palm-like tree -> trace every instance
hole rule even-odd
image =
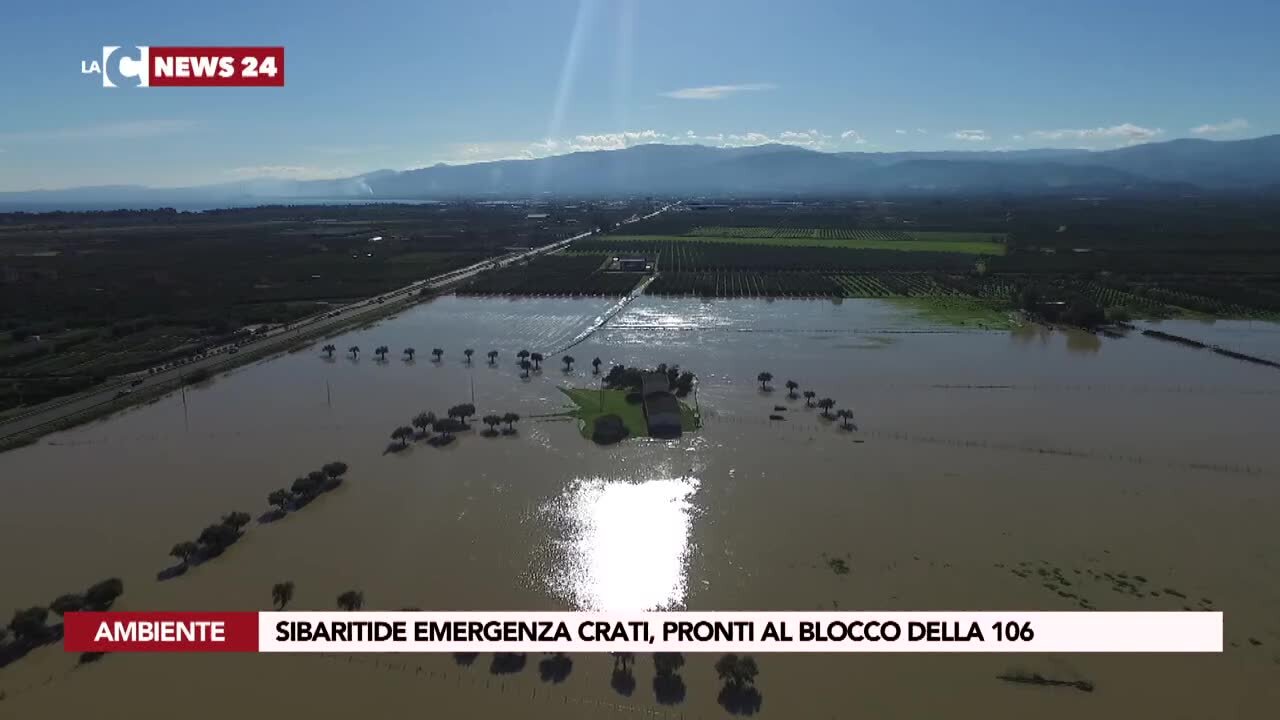
[[[757,379],[761,384],[763,390],[768,390],[768,384],[773,378],[772,374],[766,371],[758,374]]]
[[[472,363],[472,357],[474,354],[474,349],[468,348],[464,350],[464,354],[466,361],[468,365]]]
[[[796,391],[799,387],[799,384],[793,380],[786,380],[785,386],[788,390],[788,397],[793,399],[796,398]]]
[[[507,412],[502,417],[500,421],[508,425],[508,431],[514,431],[513,425],[520,420],[520,415],[513,412]]]
[[[436,417],[434,412],[421,412],[412,419],[411,424],[416,427],[425,434],[428,428],[435,423]]]
[[[530,371],[532,367],[532,363],[528,360],[520,360],[519,366],[522,371],[522,378],[528,378]]]
[[[489,360],[489,364],[494,365],[499,354],[497,350],[491,350],[486,354]]]
[[[562,356],[562,362],[564,363],[566,372],[571,372],[572,366],[576,361],[574,357],[569,355]]]
[[[384,345],[376,347],[374,352],[378,355],[380,361],[385,361],[385,357],[389,350],[388,346]]]
[[[436,362],[440,361],[444,351],[439,348],[433,348],[432,353]]]
[[[357,358],[360,351],[360,346],[354,345],[348,348],[348,352],[351,353],[353,359]]]
[[[292,499],[292,493],[285,489],[281,488],[273,491],[268,496],[268,500],[269,504],[277,507],[280,513],[286,512],[288,506]]]
[[[816,392],[811,390],[807,390],[803,392],[803,397],[805,398],[807,407],[813,407],[814,403],[814,399],[816,396]]]
[[[272,597],[274,606],[279,610],[283,610],[291,600],[294,594],[294,584],[291,580],[274,584],[272,590]]]
[[[602,361],[598,356],[592,360],[593,374],[599,374]]]
[[[407,359],[412,360],[416,353],[416,349],[411,347],[407,347],[403,352]]]
[[[329,358],[332,358],[333,354],[336,350],[336,347],[332,344],[327,344],[322,347],[322,351],[326,352]]]
[[[406,447],[408,441],[413,435],[413,429],[408,426],[399,426],[391,434],[391,438],[394,440],[399,440],[401,443],[401,447]]]
[[[517,353],[517,357],[519,361],[523,361],[529,359],[531,354],[527,349],[522,349]]]
[[[362,609],[364,601],[363,593],[355,590],[348,590],[337,597],[337,606],[341,609],[347,611],[356,611]]]
[[[534,352],[530,354],[530,360],[533,362],[535,370],[540,370],[540,364],[544,359],[543,353],[538,352]]]
[[[842,427],[847,430],[853,429],[853,412],[848,409],[840,409],[834,415],[842,421]]]
[[[489,426],[491,434],[494,431],[495,427],[503,421],[502,417],[496,414],[488,414],[483,417],[482,420],[485,424]]]
[[[829,410],[835,405],[835,401],[830,398],[823,398],[817,402],[817,406],[823,410],[822,415],[828,418],[832,417]]]

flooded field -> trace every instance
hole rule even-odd
[[[126,582],[118,609],[267,609],[274,582],[295,582],[293,609],[331,609],[340,592],[360,589],[367,609],[984,609],[1223,610],[1227,650],[1222,656],[759,656],[760,715],[782,718],[969,716],[994,717],[1266,717],[1280,702],[1280,535],[1280,447],[1280,371],[1140,336],[1112,339],[1033,327],[1000,333],[932,325],[893,305],[876,301],[716,301],[640,297],[606,322],[610,300],[444,298],[285,356],[245,367],[202,385],[0,456],[0,608],[38,605],[112,575]],[[655,695],[650,658],[619,674],[606,656],[574,656],[567,678],[530,655],[526,667],[455,657],[112,656],[82,667],[54,646],[0,667],[0,718],[65,718],[127,704],[129,717],[330,717],[395,706],[433,717],[724,717],[711,655],[686,657],[683,696]],[[698,374],[703,429],[672,441],[635,440],[597,448],[563,417],[563,386],[592,387],[592,358],[634,365],[675,363]],[[232,510],[264,514],[268,493],[334,459],[351,465],[344,485],[280,520],[254,524],[225,555],[164,581],[170,547]],[[391,431],[419,413],[465,402],[489,413],[519,412],[515,435],[488,438],[471,431],[447,447],[387,452]],[[1280,357],[1277,326],[1255,323],[1180,326],[1169,320],[1160,329],[1268,357]],[[858,431],[844,431],[786,394],[788,378],[853,412]],[[995,677],[1013,670],[1094,683],[1096,691],[1008,685]],[[541,372],[522,380],[514,353],[524,348],[547,355]],[[755,381],[762,370],[774,375],[771,392]]]

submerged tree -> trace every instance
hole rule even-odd
[[[331,479],[336,479],[345,475],[349,468],[345,462],[339,461],[332,461],[322,466],[321,471]]]
[[[180,560],[183,565],[188,565],[199,551],[199,547],[196,543],[189,541],[184,541],[175,544],[171,549],[170,555]]]
[[[60,617],[64,616],[68,612],[74,612],[83,610],[86,606],[86,601],[83,595],[73,593],[69,593],[58,596],[49,606],[49,609]]]
[[[235,511],[227,514],[223,516],[221,521],[224,525],[228,525],[237,531],[248,525],[251,520],[251,516],[247,513]]]
[[[268,500],[269,504],[277,507],[280,513],[285,513],[292,499],[292,493],[285,489],[281,488],[273,491],[268,495]]]
[[[123,594],[124,590],[123,582],[118,578],[111,578],[94,584],[85,591],[86,608],[100,611],[109,609],[117,598]]]
[[[830,398],[823,398],[817,402],[817,406],[823,410],[822,417],[831,418],[830,409],[835,406],[835,401]]]
[[[274,584],[272,591],[272,595],[273,603],[278,610],[283,610],[293,598],[294,592],[294,584],[291,580]]]
[[[517,353],[517,357],[519,361],[523,361],[529,359],[531,354],[527,349],[522,349]]]
[[[843,429],[852,429],[853,412],[848,409],[840,409],[835,413],[835,417],[840,418]]]
[[[772,374],[768,372],[762,372],[758,374],[757,379],[761,384],[762,390],[768,391],[768,384],[773,378]]]
[[[785,386],[788,391],[788,397],[794,400],[797,396],[795,391],[799,388],[799,384],[796,381],[792,380],[786,380]]]
[[[472,357],[475,351],[470,348],[466,348],[464,352],[465,359],[467,364],[470,365],[472,361]]]
[[[533,352],[529,356],[534,365],[534,370],[540,370],[540,364],[544,359],[543,354],[539,352]]]
[[[8,627],[17,642],[28,644],[40,642],[47,637],[49,630],[46,624],[49,610],[44,607],[31,607],[26,609],[15,611]]]
[[[753,658],[749,656],[739,656],[735,654],[726,654],[716,662],[715,668],[724,685],[719,695],[719,702],[731,713],[751,714],[760,708],[761,701],[760,693],[754,686],[754,681],[758,674],[758,668]]]
[[[436,362],[440,362],[441,359],[444,352],[441,348],[435,348],[432,350],[432,354]]]
[[[487,355],[490,365],[494,365],[499,354],[497,350],[490,350]]]
[[[530,371],[532,367],[532,363],[528,360],[520,360],[519,366],[522,371],[522,378],[528,378]]]
[[[385,357],[389,350],[388,346],[382,345],[375,348],[375,354],[379,356],[379,361],[385,361]]]
[[[428,433],[428,428],[436,421],[436,417],[433,412],[426,411],[418,413],[412,420],[411,424],[418,429],[424,434]]]
[[[508,432],[513,432],[514,429],[513,425],[520,420],[520,415],[513,412],[506,412],[502,417],[501,421],[508,425]]]
[[[502,417],[496,414],[488,414],[483,417],[482,420],[485,424],[489,426],[491,434],[495,431],[496,426],[502,422]]]
[[[572,365],[576,362],[575,358],[569,355],[562,356],[562,362],[564,363],[566,372],[571,372],[572,369]]]
[[[363,593],[358,591],[350,590],[338,595],[337,602],[338,608],[347,611],[356,611],[362,609],[364,602]]]
[[[402,448],[407,446],[408,440],[413,437],[413,429],[408,426],[399,426],[391,434],[391,439],[400,441]]]
[[[403,352],[408,360],[413,360],[416,353],[416,348],[409,347],[405,348]]]
[[[600,367],[603,361],[599,357],[595,357],[592,361],[593,370],[593,374],[599,375],[600,371]]]
[[[354,345],[348,348],[348,352],[351,354],[353,359],[357,359],[359,354],[360,350],[359,346]]]
[[[816,392],[811,390],[807,390],[802,393],[806,401],[806,407],[813,407],[813,401],[816,396]]]
[[[333,354],[336,350],[336,347],[332,344],[327,344],[322,347],[322,351],[326,352],[329,358],[332,358]]]

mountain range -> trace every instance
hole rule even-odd
[[[438,200],[461,198],[524,198],[542,195],[589,197],[649,195],[770,197],[789,196],[880,196],[900,194],[961,194],[1184,193],[1228,191],[1280,191],[1280,134],[1238,141],[1182,139],[1103,151],[1038,149],[1016,151],[862,152],[830,153],[777,144],[738,148],[653,144],[608,151],[579,152],[536,159],[506,160],[459,165],[442,164],[405,171],[383,170],[347,178],[303,181],[271,178],[185,188],[111,186],[0,193],[0,205],[69,206],[90,203],[117,203],[134,208],[170,204],[256,204],[264,202]]]

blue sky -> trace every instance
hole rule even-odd
[[[13,0],[0,25],[0,190],[131,183],[165,186],[225,182],[248,177],[334,177],[366,171],[609,148],[654,141],[736,145],[775,141],[826,150],[1009,149],[1031,147],[1109,147],[1178,137],[1241,138],[1280,132],[1280,1],[1229,0],[1209,5],[1182,0],[1051,3],[1038,0],[761,2],[668,2],[664,0],[397,2],[159,1],[76,2]],[[81,59],[95,59],[103,45],[285,45],[288,84],[281,88],[102,88],[98,77],[79,74]]]

